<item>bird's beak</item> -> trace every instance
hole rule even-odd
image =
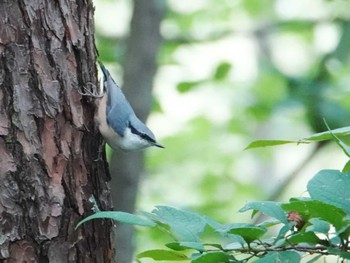
[[[152,145],[160,148],[166,148],[164,146],[156,142]]]

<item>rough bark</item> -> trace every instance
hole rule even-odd
[[[134,6],[129,37],[127,41],[127,51],[124,69],[124,82],[123,90],[134,109],[137,115],[142,121],[146,120],[151,108],[152,102],[152,94],[153,80],[157,67],[156,57],[161,43],[160,28],[160,24],[165,12],[165,0],[134,0]],[[110,165],[112,178],[111,184],[114,209],[119,211],[134,212],[136,199],[139,186],[140,177],[144,170],[144,153],[140,152],[124,153],[120,151],[112,152]],[[131,263],[134,248],[133,235],[133,228],[128,225],[119,225],[115,230],[115,243],[117,250],[115,262],[122,263]]]
[[[61,0],[55,1],[33,0],[1,0],[0,5],[0,259],[6,262],[109,262],[111,258],[110,241],[110,222],[100,220],[87,223],[76,231],[74,229],[78,221],[91,212],[91,204],[87,199],[93,194],[101,208],[110,209],[109,191],[106,181],[106,166],[102,159],[95,161],[98,157],[97,150],[102,138],[94,130],[93,118],[94,108],[79,92],[84,87],[92,87],[96,82],[95,51],[93,21],[93,8],[91,0]]]

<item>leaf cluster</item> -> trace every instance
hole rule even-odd
[[[124,223],[149,227],[157,227],[172,236],[173,242],[165,244],[165,248],[145,251],[138,254],[137,258],[141,263],[144,258],[149,258],[155,261],[181,261],[197,263],[225,262],[255,262],[259,263],[270,262],[285,262],[298,263],[304,258],[310,263],[324,256],[331,255],[337,256],[344,261],[350,259],[349,244],[350,224],[350,173],[346,165],[343,171],[333,170],[323,170],[317,173],[307,184],[308,197],[300,198],[292,198],[287,202],[259,201],[247,203],[239,212],[252,211],[252,217],[259,213],[264,214],[268,219],[260,223],[253,224],[245,223],[234,223],[222,224],[206,216],[192,212],[167,206],[157,206],[152,212],[140,212],[136,215],[122,212],[98,212],[79,222],[78,226],[87,221],[98,218],[109,218]],[[349,135],[350,127],[343,128],[314,135],[306,139],[297,142],[308,142],[332,139],[340,146],[346,155],[350,156],[347,145],[338,138]],[[247,147],[251,148],[277,145],[276,141],[261,141]],[[274,230],[276,234],[272,236],[270,229]]]

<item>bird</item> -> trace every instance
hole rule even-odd
[[[97,101],[95,101],[97,108],[94,119],[102,136],[110,147],[115,150],[120,149],[124,151],[135,151],[144,149],[148,147],[155,146],[160,148],[164,148],[164,146],[158,143],[153,133],[136,115],[133,109],[120,88],[116,83],[102,62],[98,62],[103,75],[101,82],[100,89],[94,95],[91,91],[89,94],[95,97]]]

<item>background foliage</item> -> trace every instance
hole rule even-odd
[[[346,159],[334,149],[334,145],[322,143],[296,147],[282,146],[273,151],[266,149],[242,151],[254,139],[279,139],[296,140],[312,133],[326,130],[323,117],[332,129],[348,125],[350,117],[349,81],[349,51],[350,33],[349,14],[350,2],[343,0],[324,1],[318,0],[279,0],[265,1],[243,0],[200,0],[186,1],[170,0],[158,2],[168,4],[168,12],[162,24],[163,45],[158,57],[160,67],[155,80],[155,106],[149,124],[167,149],[163,151],[148,150],[146,164],[149,172],[144,178],[138,204],[142,210],[149,210],[157,204],[165,204],[188,209],[205,214],[220,222],[249,222],[248,213],[235,213],[249,200],[279,200],[284,202],[291,196],[304,196],[306,182],[321,169],[340,169]],[[98,48],[102,60],[108,63],[116,74],[122,75],[123,57],[132,3],[127,0],[96,0],[96,27]],[[156,247],[158,242],[166,243],[167,237],[160,237],[158,233],[142,229],[138,237],[139,251]]]

